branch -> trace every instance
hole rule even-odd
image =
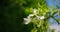
[[[59,11],[55,11],[51,16],[50,12],[48,12],[49,14],[49,16],[43,20],[47,21],[45,20],[48,19],[51,17],[55,20],[57,20],[55,21],[59,24],[58,25],[60,24],[58,20],[54,18],[56,17],[52,16],[54,15]]]
[[[54,18],[56,17],[52,16],[53,19],[57,21],[56,22],[58,23],[58,26],[60,24],[58,20]]]

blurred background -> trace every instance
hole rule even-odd
[[[60,0],[43,0],[43,1],[42,0],[0,0],[0,32],[30,32],[32,28],[33,29],[33,24],[31,23],[27,25],[23,24],[24,21],[24,19],[22,19],[27,17],[31,13],[30,10],[27,11],[24,10],[27,8],[28,10],[31,6],[32,8],[38,8],[37,2],[39,2],[41,4],[42,7],[46,3],[46,5],[51,9],[49,10],[50,12],[54,12],[53,9],[56,9],[59,10],[60,9]],[[57,13],[55,13],[53,18],[52,17],[51,18],[49,18],[49,23],[50,25],[57,25],[58,26],[60,24],[59,22],[60,21],[60,14],[59,14],[59,16],[58,16],[58,13],[60,13],[59,11]],[[42,2],[44,2],[43,4],[41,4]],[[45,6],[41,8],[44,8]],[[56,22],[56,21],[58,21]],[[45,2],[44,1],[45,1]],[[50,14],[51,14],[51,13]],[[58,22],[58,23],[57,23]]]

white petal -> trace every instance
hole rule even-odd
[[[35,14],[37,10],[38,9],[34,9],[33,13],[34,11],[34,15]]]
[[[46,17],[42,16],[41,15],[40,19],[44,19]]]
[[[43,16],[37,16],[37,18],[38,20],[46,18]]]
[[[27,18],[24,18],[24,24],[29,24],[31,20]]]
[[[29,14],[29,16],[27,18],[29,19],[34,16],[33,14]]]
[[[36,13],[36,11],[33,12]]]
[[[35,16],[33,14],[29,14],[29,16]]]
[[[26,21],[29,19],[25,18],[23,19]]]
[[[26,22],[23,23],[25,24],[29,24],[31,22],[28,21]]]

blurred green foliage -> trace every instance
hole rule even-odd
[[[3,9],[1,9],[1,13],[0,17],[1,15],[0,20],[0,30],[1,28],[0,32],[25,32],[23,31],[24,27],[21,23],[23,22],[23,17],[25,17],[24,12],[24,5],[23,7],[24,0],[3,0],[1,4],[2,4],[0,7]],[[2,6],[3,7],[1,7],[1,6]]]

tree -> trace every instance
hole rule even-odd
[[[51,17],[54,18],[57,22],[60,23],[56,20],[53,15],[56,13],[57,13],[55,9],[53,9],[53,12],[48,11],[51,9],[46,4],[45,0],[2,0],[1,3],[0,3],[1,5],[0,5],[0,10],[1,10],[1,12],[0,15],[1,17],[0,17],[0,23],[1,25],[0,25],[1,27],[0,28],[1,28],[1,32],[46,32],[49,27],[49,21],[48,20]],[[31,19],[32,20],[31,23],[27,25],[24,25],[23,22],[26,23],[23,21],[24,19],[22,19],[28,16],[30,17],[31,14],[33,14],[32,17],[31,17],[32,19]],[[36,15],[35,13],[37,13]],[[43,19],[42,21],[41,19]],[[41,18],[41,17],[43,17]],[[36,12],[35,12],[36,11]],[[37,19],[38,18],[38,19]],[[37,20],[36,19],[37,19]]]

